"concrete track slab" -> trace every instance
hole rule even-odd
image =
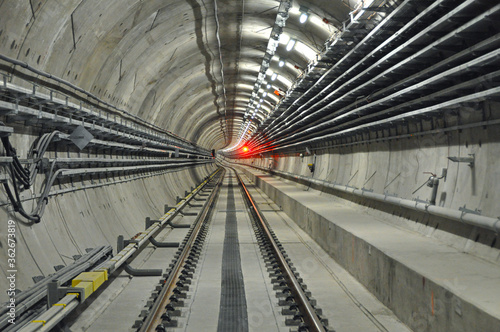
[[[217,331],[221,290],[221,281],[222,255],[227,207],[228,183],[227,175],[221,190],[215,212],[212,218],[210,229],[198,267],[193,279],[194,289],[189,294],[191,301],[187,310],[187,321],[180,327],[185,331]],[[236,217],[238,225],[238,235],[240,246],[240,253],[247,306],[248,322],[249,331],[271,331],[284,332],[290,329],[284,325],[283,317],[279,313],[279,309],[262,259],[253,232],[239,189],[235,185],[234,192]]]
[[[340,200],[311,189],[307,191],[299,185],[247,168],[246,173],[253,179],[258,181],[259,187],[272,196],[276,203],[283,206],[286,213],[294,218],[295,222],[338,262],[352,274],[405,322],[418,331],[497,331],[500,327],[500,290],[497,285],[500,280],[500,267],[470,254],[464,253],[435,239],[410,231],[396,227],[388,222],[364,213],[343,204]]]
[[[139,319],[139,315],[155,286],[161,277],[131,277],[125,271],[121,271],[117,276],[113,276],[111,281],[107,287],[103,289],[95,299],[90,301],[85,309],[72,324],[71,331],[87,331],[91,332],[104,331],[128,331],[133,325],[135,320]],[[137,256],[131,264],[131,267],[145,269],[156,269],[160,268],[165,270],[171,262],[176,251],[176,248],[155,248],[150,244]],[[187,233],[187,229],[172,229],[167,227],[155,238],[159,241],[170,242],[181,242]]]
[[[344,269],[331,258],[317,243],[280,209],[273,211],[263,211],[264,216],[282,244],[292,262],[320,307],[323,311],[323,316],[329,320],[329,325],[338,332],[365,331],[392,331],[397,332],[410,331],[404,324],[399,321],[395,315]],[[254,187],[250,191],[262,210],[269,206],[272,200],[258,188]]]

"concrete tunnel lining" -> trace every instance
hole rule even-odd
[[[25,264],[17,279],[16,288],[25,290],[34,284],[33,277],[51,275],[57,266],[70,264],[87,249],[106,244],[115,247],[118,234],[130,238],[144,230],[144,219],[161,217],[164,205],[174,205],[177,198],[206,179],[218,166],[233,161],[266,169],[298,183],[296,189],[330,200],[378,221],[365,227],[379,226],[391,234],[408,234],[458,258],[458,265],[471,261],[478,271],[455,272],[468,290],[477,289],[475,295],[449,284],[451,267],[441,270],[423,265],[416,270],[398,254],[406,251],[402,243],[387,251],[378,237],[353,236],[348,213],[339,221],[329,215],[343,209],[336,206],[319,214],[296,198],[280,202],[286,194],[270,184],[277,180],[245,167],[245,173],[279,205],[286,204],[285,212],[408,327],[416,331],[481,330],[496,329],[499,314],[489,305],[487,291],[474,281],[483,273],[490,273],[488,282],[498,281],[499,181],[499,101],[498,70],[500,5],[485,1],[345,0],[275,1],[271,0],[161,1],[114,0],[103,2],[93,0],[22,2],[6,0],[0,3],[0,56],[0,118],[19,159],[26,164],[31,145],[53,129],[62,131],[45,154],[47,161],[78,175],[56,178],[41,223],[26,225],[3,189],[0,193],[0,219],[17,221],[19,260]],[[260,89],[259,70],[264,67],[270,34],[284,4],[290,5],[275,54],[270,57]],[[75,148],[67,137],[81,124],[95,137],[83,151]],[[51,173],[46,169],[21,196],[27,210]],[[431,288],[436,299],[453,299],[444,303],[444,310],[428,316],[426,305]],[[354,264],[349,250],[339,245],[351,239],[359,252],[373,250],[376,260],[362,254]],[[64,80],[102,100],[29,70],[24,64]],[[430,201],[429,176],[439,178],[435,206]],[[407,208],[369,199],[383,195],[405,202]],[[0,224],[0,243],[5,249],[8,242],[8,224]],[[440,210],[452,211],[462,222],[430,212]],[[10,160],[0,159],[0,175],[9,174]],[[434,255],[415,245],[415,260]],[[7,253],[1,252],[2,275],[8,276]],[[298,47],[285,51],[287,37],[297,40]],[[327,224],[337,230],[337,237],[325,237]],[[487,219],[493,227],[462,221]],[[310,20],[300,25],[301,10],[307,10]],[[361,198],[334,189],[367,193]],[[423,290],[417,289],[422,277],[429,280]],[[211,160],[211,149],[218,151],[217,160]],[[416,304],[404,299],[415,295]],[[280,77],[271,82],[272,71]],[[9,297],[0,293],[1,303]],[[277,66],[282,57],[287,65]],[[170,162],[186,162],[173,167]],[[240,149],[245,143],[248,153]]]

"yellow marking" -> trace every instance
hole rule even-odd
[[[63,306],[65,309],[66,305],[67,304],[61,303],[57,303],[52,306]]]
[[[35,320],[31,322],[34,323],[41,323],[44,325],[42,325],[43,327],[46,323],[46,321],[44,320]]]
[[[105,282],[108,278],[107,274],[107,270],[102,270],[100,271],[88,272],[84,272],[79,275],[74,279],[72,281],[72,287],[84,288],[85,299],[91,294]]]

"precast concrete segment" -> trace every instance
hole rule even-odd
[[[221,332],[242,331],[240,332],[248,331],[248,318],[244,283],[241,265],[240,250],[238,235],[238,220],[236,216],[233,180],[233,178],[229,176],[225,230],[225,235],[223,248],[222,261],[221,300],[220,304],[219,319],[217,331]]]
[[[461,252],[434,239],[390,225],[389,222],[360,212],[348,206],[339,199],[319,193],[312,189],[305,191],[299,186],[245,167],[245,173],[289,215],[305,231],[332,257],[396,314],[400,320],[416,331],[500,331],[500,291],[498,284],[500,277],[500,267],[477,257]]]

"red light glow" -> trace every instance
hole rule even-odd
[[[242,148],[243,152],[248,152],[249,148],[248,150],[248,147],[245,146]]]

